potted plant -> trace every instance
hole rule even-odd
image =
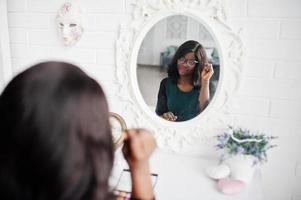
[[[277,138],[273,136],[268,136],[262,133],[256,133],[246,129],[229,127],[229,129],[222,134],[216,136],[219,143],[216,145],[217,149],[225,151],[220,157],[220,161],[225,163],[229,165],[231,172],[231,177],[235,179],[243,181],[248,184],[252,178],[256,165],[267,161],[267,156],[266,152],[270,149],[276,146],[276,145],[271,144],[271,140]]]

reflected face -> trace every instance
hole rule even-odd
[[[83,28],[81,24],[81,21],[79,8],[69,3],[65,3],[61,8],[58,13],[57,16],[57,23],[58,31],[65,45],[69,46],[75,44],[81,37],[83,33]]]
[[[178,71],[180,76],[188,76],[193,74],[194,69],[197,62],[195,59],[194,53],[192,52],[188,53],[185,56],[178,59],[177,64]]]

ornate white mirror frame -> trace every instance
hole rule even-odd
[[[172,1],[164,0],[138,0],[134,5],[131,22],[128,24],[121,24],[118,40],[116,42],[116,73],[117,83],[119,88],[118,97],[122,104],[123,111],[122,115],[126,116],[128,124],[133,127],[145,127],[153,130],[160,148],[178,151],[183,147],[191,144],[197,140],[206,140],[218,131],[227,126],[225,119],[227,114],[231,108],[231,98],[238,89],[243,61],[244,50],[240,36],[236,33],[227,25],[225,7],[223,0],[197,0],[193,1],[185,0],[176,0]],[[165,18],[173,15],[184,15],[192,18],[203,24],[212,35],[217,45],[220,58],[220,77],[217,89],[213,99],[207,108],[200,114],[196,117],[188,121],[182,122],[170,122],[162,119],[149,109],[140,92],[137,79],[137,58],[140,46],[144,38],[148,32],[156,23]]]

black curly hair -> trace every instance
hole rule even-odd
[[[196,63],[191,81],[191,83],[195,86],[200,86],[199,75],[205,64],[206,63],[208,62],[208,57],[207,59],[205,48],[198,42],[193,40],[189,40],[185,42],[177,49],[177,50],[168,68],[168,77],[169,77],[176,83],[179,77],[177,66],[178,59],[185,56],[188,52],[189,53],[193,52],[196,60],[199,63]]]
[[[112,195],[109,191],[108,180],[113,164],[114,157],[111,132],[109,121],[108,107],[104,93],[99,84],[77,67],[69,63],[57,62],[44,62],[36,65],[26,70],[15,77],[4,90],[0,97],[0,136],[0,199],[23,200],[79,200],[88,199],[106,200],[111,199]]]

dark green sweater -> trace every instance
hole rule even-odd
[[[175,82],[170,78],[166,78],[161,81],[161,82],[159,90],[157,103],[156,110],[156,114],[161,116],[163,114],[167,112],[172,112],[176,117],[177,115],[177,120],[175,121],[185,121],[193,118],[199,114],[200,112],[199,102],[198,100],[200,88],[198,87],[194,87],[191,91],[187,92],[184,92],[180,90]]]

